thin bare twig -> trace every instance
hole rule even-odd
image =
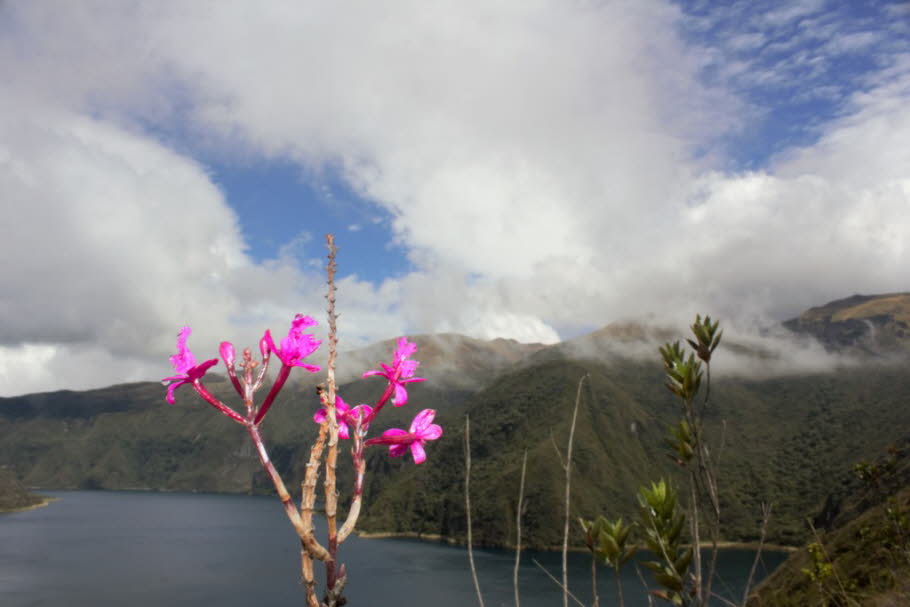
[[[740,607],[736,603],[716,593],[712,593],[710,597],[720,601],[729,607]]]
[[[648,586],[646,581],[644,577],[638,564],[635,564],[635,568],[637,575],[645,589],[648,590]],[[649,591],[647,595],[648,603],[649,607],[654,607],[653,599]]]
[[[691,516],[690,525],[694,547],[693,554],[693,563],[696,597],[695,595],[696,604],[702,607],[703,591],[702,584],[703,580],[702,575],[701,544],[700,534],[698,492],[697,488],[696,471],[690,469],[690,488]]]
[[[526,469],[528,451],[525,449],[523,457],[518,501],[516,511],[516,553],[513,577],[515,607],[520,607],[519,590],[519,572],[521,549],[521,526],[524,488]]]
[[[559,448],[551,431],[550,435],[550,439],[557,456],[561,468],[565,471],[565,463],[563,460],[562,453]]]
[[[566,476],[565,489],[565,514],[564,533],[562,553],[562,567],[563,607],[568,607],[568,598],[569,594],[567,574],[567,564],[568,540],[570,525],[570,482],[572,450],[578,410],[581,398],[581,393],[582,385],[588,375],[587,373],[579,380],[568,442],[565,467]]]
[[[532,559],[532,562],[538,567],[555,583],[561,588],[562,588],[565,594],[573,599],[576,603],[582,607],[586,607],[576,596],[569,591],[567,587],[563,584],[554,576],[541,564],[535,559]]]
[[[592,552],[591,567],[592,586],[593,602],[593,607],[599,607],[599,598],[597,586],[596,575],[596,567],[597,563],[595,555]]]
[[[744,590],[742,602],[742,607],[746,607],[750,591],[761,555],[766,536],[767,528],[771,515],[773,504],[767,503],[761,503],[762,511],[763,515],[761,527],[759,544],[750,571]]]
[[[475,588],[480,606],[484,607],[484,603],[477,575],[473,557],[472,525],[471,518],[470,495],[470,475],[471,461],[470,448],[469,425],[469,416],[466,414],[465,429],[465,498],[467,525],[467,547],[470,567]]]

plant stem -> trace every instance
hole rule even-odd
[[[579,380],[568,442],[565,469],[566,474],[565,491],[565,515],[564,532],[562,554],[562,576],[563,598],[563,606],[568,607],[569,589],[568,590],[567,567],[568,542],[570,519],[570,493],[571,463],[573,442],[578,410],[581,398],[581,392],[583,381],[589,376],[586,374]]]
[[[576,603],[582,607],[586,607],[576,596],[569,591],[567,587],[560,583],[560,581],[554,576],[541,564],[535,559],[532,559],[532,562],[538,567],[558,586],[563,589],[566,594]]]
[[[624,600],[623,593],[621,576],[619,567],[614,568],[618,594],[619,602],[620,607],[624,607]]]
[[[516,555],[513,576],[515,607],[520,607],[519,590],[519,585],[518,581],[521,550],[521,526],[525,477],[528,451],[525,448],[523,459],[521,473],[519,493],[516,516]]]
[[[700,538],[699,511],[697,492],[697,483],[695,470],[690,470],[690,495],[691,517],[691,527],[693,547],[694,582],[696,593],[695,599],[697,605],[702,606],[702,581],[701,544]]]
[[[198,378],[192,384],[196,392],[207,402],[229,418],[238,423],[245,424],[246,420],[238,413],[223,403],[208,391]]]
[[[364,445],[364,437],[366,432],[363,428],[362,411],[353,427],[353,446],[351,452],[355,476],[352,501],[345,521],[338,533],[338,544],[343,543],[355,527],[361,508],[365,468]]]
[[[335,257],[336,251],[333,234],[327,234],[326,241],[329,249],[327,271],[327,306],[329,354],[327,364],[327,377],[326,420],[328,424],[328,451],[325,462],[325,477],[324,481],[325,499],[325,507],[328,535],[328,550],[333,560],[326,562],[326,586],[329,599],[329,607],[334,607],[335,597],[333,592],[336,580],[336,562],[338,541],[337,528],[337,505],[336,474],[338,442],[338,427],[336,413],[336,387],[335,376],[337,333],[335,307],[335,289],[334,276],[336,268]]]
[[[593,607],[599,607],[599,598],[597,589],[596,572],[596,566],[597,562],[596,557],[592,552],[591,563],[592,592],[594,601],[593,603]]]
[[[315,501],[315,494],[316,480],[318,475],[319,465],[324,448],[327,429],[327,423],[323,422],[320,427],[316,441],[311,448],[309,460],[306,465],[306,470],[304,480],[302,484],[302,500],[300,512],[303,523],[303,534],[301,538],[310,556],[319,560],[326,561],[332,559],[326,549],[319,544],[315,537],[313,525],[313,513]],[[323,392],[320,390],[320,398]]]
[[[759,543],[743,593],[742,607],[746,607],[750,591],[761,555],[763,546],[766,536],[767,529],[770,518],[773,505],[762,503],[763,516]]]
[[[467,543],[469,562],[473,580],[480,607],[484,607],[484,603],[477,575],[473,557],[473,548],[470,497],[470,474],[471,462],[470,447],[469,424],[469,416],[466,414],[465,429],[465,501],[467,524]]]
[[[312,538],[312,528],[308,532],[305,520],[301,518],[280,476],[276,470],[269,457],[258,428],[255,424],[247,423],[245,425],[255,446],[263,467],[269,475],[272,481],[280,500],[291,523],[298,535],[305,543],[310,554],[320,560],[329,560],[329,553],[313,539],[311,543],[306,542],[308,534]]]
[[[270,390],[260,407],[254,420],[254,424],[259,424],[264,418],[273,403],[275,398],[283,387],[290,374],[291,367],[283,363]]]

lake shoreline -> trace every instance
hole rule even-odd
[[[464,546],[465,542],[452,538],[430,533],[408,532],[367,532],[356,532],[358,537],[364,539],[414,539],[427,542],[444,543],[451,545]],[[746,542],[722,541],[718,543],[718,549],[725,550],[731,549],[740,550],[756,550],[760,547],[758,542]],[[800,547],[766,543],[762,545],[762,550],[788,553],[797,551]],[[515,550],[515,545],[492,545],[490,546],[474,546],[479,549]],[[563,546],[553,546],[545,547],[524,548],[538,551],[553,552],[561,551]],[[571,552],[588,552],[587,548],[583,546],[569,547]],[[710,548],[710,544],[705,544],[703,549]]]
[[[0,509],[0,514],[6,514],[31,511],[42,508],[59,499],[55,497],[49,497],[41,496],[41,501],[28,505],[14,508]]]

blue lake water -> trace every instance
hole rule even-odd
[[[220,607],[304,605],[303,592],[299,580],[299,544],[276,498],[224,495],[70,491],[44,493],[61,499],[34,511],[0,515],[0,605],[8,607],[70,606],[77,607],[139,607],[216,605]],[[351,607],[417,606],[464,607],[477,604],[464,547],[405,539],[367,539],[352,537],[340,548],[340,559],[350,571],[346,596]],[[561,554],[525,551],[520,571],[521,605],[525,607],[561,606],[562,591],[531,562],[534,558],[560,578]],[[487,607],[514,605],[512,575],[514,551],[474,550],[474,556]],[[721,557],[721,588],[739,597],[755,552],[744,550],[725,550]],[[591,603],[590,556],[572,552],[569,561],[570,588],[586,606]],[[627,607],[646,606],[645,591],[631,567],[623,581]],[[616,604],[611,570],[598,570],[601,604]],[[765,552],[760,573],[770,571],[785,558],[783,553]]]

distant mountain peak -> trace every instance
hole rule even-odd
[[[784,322],[784,326],[796,333],[812,336],[830,350],[855,350],[871,354],[883,354],[910,350],[910,292],[873,295],[857,294],[807,310],[798,317]]]

